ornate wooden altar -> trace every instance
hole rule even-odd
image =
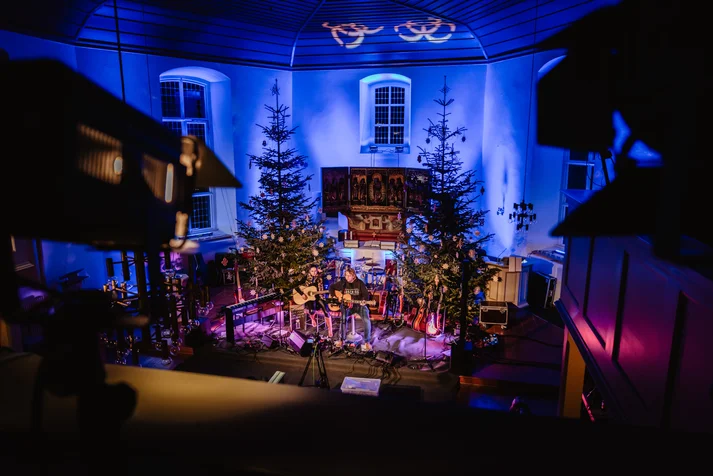
[[[348,218],[348,231],[352,232],[354,239],[365,241],[371,240],[396,241],[403,228],[407,214],[420,213],[426,207],[430,183],[428,170],[409,168],[345,167],[322,168],[322,208],[327,215],[336,216],[339,211]]]

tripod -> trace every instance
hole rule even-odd
[[[314,386],[321,388],[330,389],[330,387],[322,352],[322,345],[321,341],[317,340],[314,345],[298,385],[302,387],[311,364],[315,362],[318,368],[319,378],[314,381]]]

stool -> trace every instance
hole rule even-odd
[[[359,318],[362,319],[361,314],[352,314],[346,318],[348,319],[351,318],[351,328],[350,332],[346,336],[345,340],[352,343],[357,344],[361,343],[363,339],[363,336],[357,333],[355,325],[356,319],[356,315],[359,315]]]

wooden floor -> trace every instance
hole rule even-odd
[[[524,400],[534,415],[556,416],[564,329],[526,310],[520,312],[505,330],[497,326],[482,329],[487,335],[497,334],[498,344],[475,349],[473,353],[473,373],[467,377],[450,373],[449,361],[441,361],[432,366],[424,363],[386,363],[362,356],[338,354],[334,355],[323,354],[330,390],[338,391],[345,376],[378,378],[383,382],[380,394],[431,401],[447,401],[478,408],[507,411],[516,396]],[[157,362],[141,364],[152,367],[268,381],[276,371],[285,372],[282,383],[289,385],[298,385],[304,376],[303,386],[312,386],[319,377],[318,368],[313,364],[307,367],[308,359],[300,356],[286,346],[268,350],[260,346],[232,347],[219,343],[196,351],[196,355],[182,355],[173,359],[170,365]],[[212,298],[217,311],[223,305],[232,303],[232,289],[215,289]]]

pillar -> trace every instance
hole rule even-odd
[[[21,326],[18,324],[11,324],[7,322],[0,317],[0,347],[4,347],[12,349],[16,352],[24,352],[24,347]]]
[[[568,418],[574,418],[579,419],[581,414],[582,396],[585,376],[586,366],[585,362],[579,350],[570,333],[565,328],[564,335],[563,355],[558,412],[558,416]]]

